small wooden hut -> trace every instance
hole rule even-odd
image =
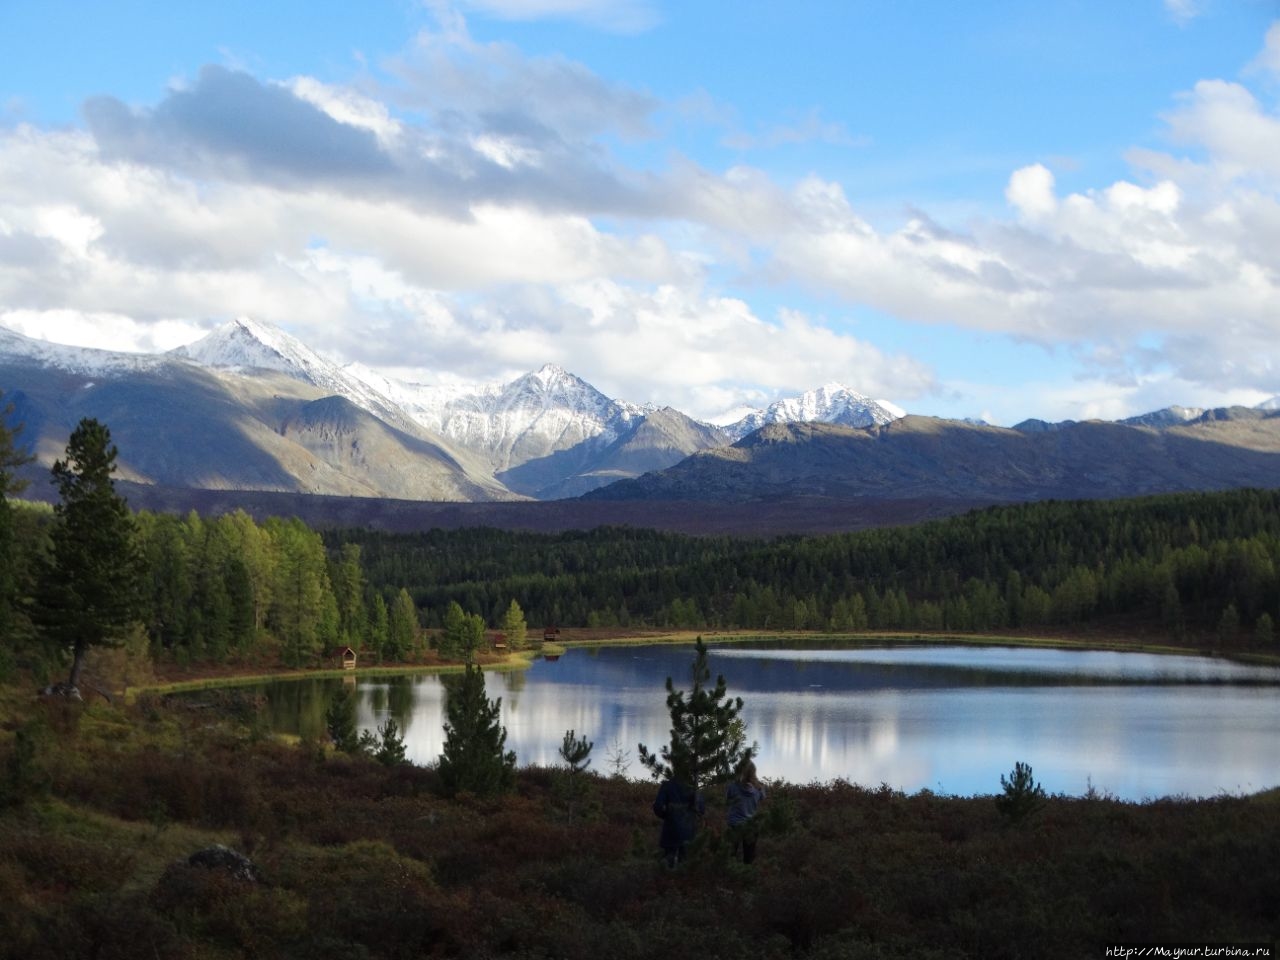
[[[340,667],[345,670],[354,670],[357,665],[357,654],[355,650],[349,646],[341,646],[335,650],[334,657]]]

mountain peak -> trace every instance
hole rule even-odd
[[[795,397],[780,399],[764,410],[752,411],[735,423],[723,428],[735,441],[768,424],[822,422],[858,428],[886,424],[901,417],[902,413],[897,407],[880,403],[838,382],[830,382]]]
[[[242,316],[223,324],[199,340],[171,351],[172,355],[188,359],[202,366],[225,369],[267,369],[298,375],[302,372],[309,381],[317,371],[333,367],[300,341],[273,325]]]

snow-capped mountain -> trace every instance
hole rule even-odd
[[[902,417],[905,412],[888,402],[873,400],[838,383],[830,383],[797,397],[781,399],[763,410],[753,411],[734,423],[722,428],[735,442],[769,423],[822,422],[857,428],[884,425]]]
[[[244,374],[263,370],[277,372],[312,385],[330,394],[344,397],[361,408],[396,425],[402,425],[406,418],[397,404],[367,383],[345,371],[341,366],[325,359],[300,341],[275,326],[245,317],[240,317],[221,326],[198,341],[169,351],[169,356],[185,360],[206,368]]]
[[[582,379],[550,363],[509,383],[485,385],[474,389],[401,383],[362,367],[347,367],[348,371],[397,403],[415,422],[463,448],[487,457],[497,473],[589,441],[604,446],[618,439],[647,410],[637,405],[609,398]]]
[[[1276,396],[1264,401],[1256,406],[1256,409],[1267,411],[1275,411],[1280,410],[1280,396]]]
[[[1165,408],[1140,415],[1124,419],[1119,422],[1129,425],[1154,427],[1160,428],[1188,423],[1200,417],[1206,412],[1206,408],[1194,407],[1185,407],[1178,405],[1173,405]]]
[[[166,360],[163,356],[117,352],[92,348],[76,347],[29,338],[0,325],[0,358],[21,360],[84,377],[112,377],[154,370],[164,365]]]

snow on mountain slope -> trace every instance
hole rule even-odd
[[[460,446],[487,457],[496,473],[589,441],[604,446],[616,440],[632,423],[646,414],[646,408],[609,398],[582,379],[551,363],[505,384],[489,384],[474,388],[399,383],[367,369],[350,366],[345,369],[389,397],[419,424]]]
[[[1267,411],[1273,411],[1280,410],[1280,396],[1276,396],[1256,405],[1256,409]]]
[[[30,338],[0,325],[0,359],[19,359],[86,377],[114,377],[155,370],[167,362],[163,356],[127,353],[64,345]]]
[[[1159,428],[1184,424],[1196,419],[1206,412],[1205,408],[1195,407],[1185,407],[1178,405],[1173,405],[1168,407],[1118,421],[1124,424],[1138,426],[1147,426]]]
[[[315,386],[333,395],[344,397],[363,409],[397,425],[404,425],[407,418],[396,403],[368,383],[348,373],[341,367],[323,358],[300,341],[276,327],[247,317],[240,317],[223,325],[198,341],[172,350],[169,355],[209,368],[244,373],[259,370],[276,371]]]
[[[894,405],[873,400],[838,383],[830,383],[798,396],[777,401],[764,410],[755,411],[723,429],[736,441],[767,424],[805,422],[823,422],[852,427],[866,427],[886,424],[902,417],[904,412]]]

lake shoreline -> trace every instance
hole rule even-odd
[[[805,631],[712,630],[646,631],[619,636],[616,631],[570,629],[555,643],[498,656],[486,655],[476,662],[486,671],[527,669],[537,657],[557,649],[693,643],[699,635],[710,645],[722,643],[745,643],[777,641],[839,643],[854,645],[887,643],[922,644],[950,643],[977,646],[995,646],[1104,651],[1193,656],[1259,665],[1280,665],[1280,654],[1252,650],[1228,651],[1200,646],[1150,642],[1134,638],[1076,638],[1048,635],[927,633],[917,631],[840,633]],[[161,671],[155,682],[129,684],[123,695],[128,703],[141,694],[167,694],[238,686],[273,681],[334,678],[345,676],[366,677],[462,673],[463,663],[425,663],[385,664],[351,669],[328,667],[295,669],[262,665],[221,672],[187,667],[180,671]],[[174,676],[189,671],[193,676]]]

